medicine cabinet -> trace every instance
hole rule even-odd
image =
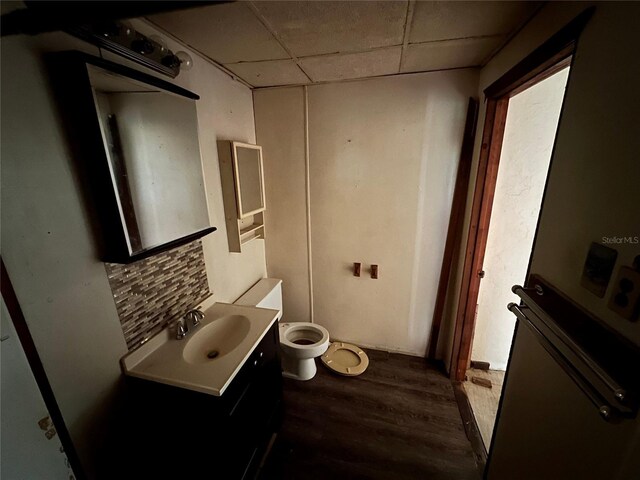
[[[197,95],[168,82],[115,63],[78,52],[64,52],[51,55],[54,86],[64,109],[64,123],[68,136],[73,139],[73,152],[87,197],[88,216],[95,219],[99,255],[103,261],[129,263],[190,242],[216,230],[210,225],[199,142],[196,105]]]
[[[229,250],[240,254],[243,245],[255,239],[264,239],[264,221],[265,201],[262,150],[260,146],[240,142],[223,140],[218,142],[218,150]]]

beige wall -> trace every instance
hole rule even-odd
[[[603,159],[612,162],[633,163],[625,153],[623,160],[617,154],[635,150],[633,119],[627,121],[628,128],[618,128],[630,114],[630,108],[637,108],[638,103],[631,94],[636,92],[632,86],[638,77],[637,62],[629,62],[625,55],[638,40],[635,32],[639,6],[634,4],[618,2],[596,4],[596,10],[581,36],[574,66],[569,77],[565,102],[556,141],[564,145],[563,160],[558,160],[561,166],[572,156],[577,163],[582,157],[576,152],[587,154],[592,163],[589,173],[597,175],[597,170],[607,164]],[[550,2],[481,70],[479,92],[482,99],[482,91],[593,3],[571,2]],[[451,282],[447,298],[448,309],[439,343],[439,351],[448,368],[452,350],[455,310],[462,274],[462,251],[466,246],[470,212],[485,114],[484,103],[481,103],[465,222],[465,229],[458,266]],[[584,262],[584,238],[581,232],[579,256],[566,250],[562,253],[574,257],[569,264],[563,262],[562,270],[569,272],[574,283],[577,263]],[[552,241],[553,235],[549,229],[548,237],[540,247],[540,255],[534,262],[541,262],[543,257],[550,259],[559,258],[553,251],[557,244]],[[580,211],[581,222],[588,222],[589,211],[582,199],[565,197],[573,213]],[[558,177],[557,192],[563,191],[572,180],[562,173],[562,167],[553,167],[550,178]],[[570,234],[569,216],[562,219],[566,224],[564,233],[574,247],[578,245],[577,238]],[[590,144],[585,138],[601,145],[586,152],[584,146]],[[561,280],[557,274],[554,282],[566,289],[569,283]],[[602,151],[604,145],[611,146],[613,141],[614,151]],[[627,209],[630,216],[637,214],[637,209]],[[600,132],[602,126],[606,126],[604,138]],[[559,154],[559,150],[551,160],[553,165]],[[634,328],[626,323],[622,328],[629,330]],[[606,314],[605,309],[599,306],[598,312]],[[612,182],[608,188],[619,190]]]
[[[96,467],[94,457],[100,448],[100,440],[113,412],[120,375],[119,359],[127,351],[103,264],[98,260],[70,154],[42,61],[42,51],[77,49],[98,55],[98,50],[63,34],[48,34],[35,37],[6,37],[2,42],[2,255],[63,415],[90,476]],[[227,246],[216,147],[216,138],[230,138],[251,142],[255,141],[251,92],[191,52],[195,65],[191,71],[181,74],[177,83],[201,95],[198,107],[200,139],[211,222],[220,229],[203,240],[210,285],[216,300],[233,301],[265,274],[264,245],[262,241],[251,242],[242,254],[229,254]],[[106,53],[104,57],[124,63],[119,57]]]
[[[468,100],[476,90],[478,73],[474,70],[460,70],[312,86],[308,87],[310,211],[314,321],[328,328],[333,338],[385,349],[419,355],[425,355],[435,299]],[[304,229],[307,219],[304,209],[304,132],[297,119],[304,106],[301,88],[254,91],[258,140],[265,139],[265,170],[271,163],[277,172],[279,189],[277,194],[267,185],[267,234],[277,229],[270,223],[275,218],[285,233],[278,233],[278,247],[268,246],[267,261],[270,275],[277,271],[283,274],[285,299],[308,284],[305,267],[307,242]],[[362,278],[352,277],[351,264],[356,261],[363,262]],[[307,320],[304,295],[297,300],[302,316],[287,320]],[[380,278],[374,281],[368,276],[371,263],[380,265]],[[277,256],[272,253],[272,248],[278,248]]]
[[[539,83],[510,99],[486,249],[484,263],[485,274],[480,287],[471,356],[472,360],[487,361],[494,370],[506,370],[516,318],[505,306],[511,302],[518,302],[518,297],[510,291],[513,285],[522,285],[525,280],[538,219],[556,131],[569,71],[566,69]]]
[[[266,248],[267,268],[269,276],[284,279],[283,319],[293,321],[311,321],[311,311],[309,281],[307,230],[306,160],[305,149],[305,99],[303,86],[294,88],[261,90],[254,93],[257,143],[263,147],[266,205]]]

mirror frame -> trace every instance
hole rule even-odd
[[[99,256],[102,261],[117,263],[130,263],[191,242],[217,230],[211,226],[172,241],[137,252],[130,253],[127,243],[125,224],[118,207],[118,194],[110,173],[108,156],[105,150],[98,118],[98,112],[94,101],[88,66],[95,66],[193,100],[200,99],[198,95],[178,86],[146,73],[78,51],[68,51],[49,54],[45,57],[62,122],[77,172],[77,178],[87,210],[87,217],[93,231]]]
[[[239,219],[243,219],[266,210],[266,203],[264,181],[264,170],[262,152],[262,146],[251,144],[233,141],[232,143],[233,149],[233,162],[234,178],[236,190],[236,201],[238,216]],[[261,198],[262,207],[251,211],[245,212],[243,211],[241,198],[242,186],[240,181],[240,177],[238,163],[238,156],[237,151],[238,147],[253,149],[258,151],[259,155],[260,179]]]

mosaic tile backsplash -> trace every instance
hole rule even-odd
[[[200,303],[210,295],[201,240],[197,241],[130,264],[104,263],[127,345],[130,350],[138,346],[143,339],[152,335],[161,330],[167,322],[185,313],[190,308]]]

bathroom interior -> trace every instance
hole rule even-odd
[[[563,292],[600,321],[617,343],[615,358],[638,360],[640,260],[638,245],[637,164],[637,65],[625,56],[637,43],[638,5],[601,2],[442,2],[402,1],[74,2],[2,2],[1,77],[2,418],[0,474],[7,479],[217,478],[222,479],[383,479],[632,478],[639,470],[640,429],[634,395],[599,407],[606,421],[613,410],[624,419],[568,436],[564,430],[529,435],[511,400],[561,384],[550,374],[519,381],[525,363],[515,353],[527,332],[516,285]],[[638,379],[611,361],[606,370],[630,392],[638,392]],[[606,279],[585,273],[588,265],[610,265]],[[538,424],[560,426],[553,416],[539,414]],[[606,461],[585,460],[597,446]],[[580,186],[607,199],[597,204]],[[589,424],[577,417],[566,429]]]

